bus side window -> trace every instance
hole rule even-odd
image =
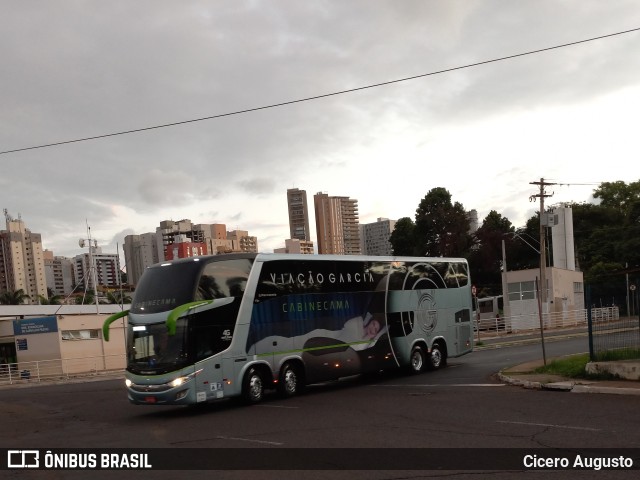
[[[241,297],[244,291],[251,267],[251,262],[247,260],[231,260],[223,262],[211,261],[204,268],[198,283],[198,287],[195,296],[195,300],[209,300],[218,298],[235,297]]]
[[[210,275],[203,274],[200,278],[197,291],[195,300],[211,300],[217,298],[221,298],[225,296],[219,287],[214,277]]]
[[[240,303],[240,299],[236,299],[232,302],[206,311],[196,315],[194,331],[194,349],[197,361],[227,349],[231,343],[233,337],[236,319],[238,314]]]

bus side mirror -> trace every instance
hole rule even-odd
[[[108,317],[103,324],[102,331],[104,340],[108,342],[109,340],[109,330],[110,324],[114,322],[114,321],[127,315],[128,315],[129,311],[130,310],[126,310],[115,314]]]

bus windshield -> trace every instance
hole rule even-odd
[[[198,273],[202,266],[200,262],[190,261],[192,262],[180,262],[173,264],[156,265],[147,269],[136,289],[130,312],[137,314],[146,314],[170,311],[179,306],[193,300],[199,277]]]
[[[135,373],[142,373],[146,372],[157,374],[176,370],[189,364],[189,360],[187,336],[187,319],[179,319],[177,323],[176,334],[169,336],[165,322],[146,325],[130,326],[128,338],[128,370]]]
[[[253,261],[251,258],[202,258],[173,262],[152,266],[146,270],[135,293],[131,308],[127,348],[128,370],[133,373],[148,374],[159,374],[177,370],[225,350],[231,343],[239,309]],[[181,306],[202,300],[202,309],[188,310],[177,321],[175,334],[169,331],[166,319],[171,311]],[[161,317],[164,321],[158,322]]]

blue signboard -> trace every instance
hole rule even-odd
[[[55,316],[49,316],[47,317],[32,318],[13,321],[14,336],[22,335],[58,332],[57,320]]]

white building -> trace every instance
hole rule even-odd
[[[389,239],[395,227],[396,221],[385,218],[378,218],[376,222],[360,225],[360,234],[361,250],[364,255],[379,255],[381,256],[393,254],[393,249]]]
[[[136,285],[146,268],[159,262],[164,259],[164,253],[160,254],[158,248],[157,235],[154,233],[145,233],[138,235],[128,235],[125,237],[124,246],[125,265],[127,274],[127,281],[129,284]]]
[[[545,325],[553,316],[555,325],[561,324],[574,325],[584,309],[584,283],[583,272],[577,271],[575,267],[572,216],[571,207],[556,207],[546,220],[552,231],[553,249],[553,265],[545,268],[545,285],[540,285],[541,272],[539,268],[519,271],[503,271],[504,314],[511,322],[511,329],[515,331],[539,327],[538,288],[547,294],[539,297],[546,298],[541,307]]]
[[[75,284],[74,273],[74,263],[72,259],[61,256],[54,256],[52,251],[44,250],[44,262],[47,287],[53,295],[66,296],[72,293]]]
[[[120,266],[118,254],[105,254],[100,247],[91,246],[91,256],[88,252],[74,257],[74,272],[76,285],[83,285],[87,291],[92,291],[100,286],[111,288],[115,288],[120,286]],[[92,260],[95,269],[95,273],[90,269]]]

